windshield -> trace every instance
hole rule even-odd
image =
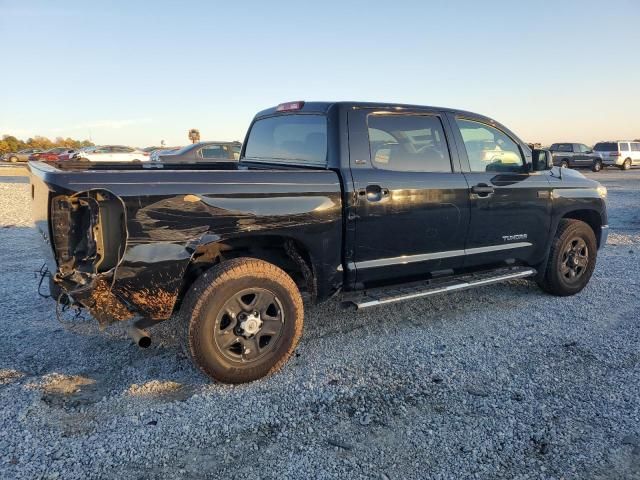
[[[609,142],[600,142],[602,143],[597,143],[594,148],[595,151],[607,152],[610,151],[618,151],[618,145],[617,143]]]
[[[264,118],[256,121],[251,128],[245,151],[245,159],[272,163],[303,164],[322,166],[327,164],[327,121],[325,115],[293,114],[288,114]]]

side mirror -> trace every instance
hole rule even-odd
[[[553,167],[553,161],[551,152],[549,150],[537,149],[532,150],[532,171],[540,171],[551,170]]]

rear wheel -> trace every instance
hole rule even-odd
[[[581,291],[588,283],[595,268],[597,255],[597,245],[595,235],[590,226],[581,221],[573,219],[562,219],[560,223],[551,247],[546,267],[537,280],[539,286],[546,292],[560,296],[566,296],[573,295]]]
[[[602,170],[602,161],[597,159],[598,160],[595,160],[592,166],[592,170],[595,172],[598,172]]]
[[[186,345],[195,363],[210,377],[223,383],[241,383],[253,381],[277,371],[292,355],[301,337],[304,317],[302,299],[295,283],[287,273],[274,265],[261,260],[249,258],[240,258],[227,261],[211,269],[195,282],[186,297],[181,310],[186,331]]]

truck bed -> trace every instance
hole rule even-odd
[[[34,220],[51,249],[56,282],[93,313],[101,323],[123,320],[136,315],[161,320],[171,315],[188,280],[189,270],[194,265],[205,265],[207,256],[224,255],[225,244],[232,241],[236,246],[260,236],[289,240],[315,256],[310,259],[320,279],[318,296],[324,297],[341,282],[342,202],[340,179],[334,171],[319,169],[269,169],[247,168],[228,170],[197,168],[128,169],[102,166],[82,170],[70,165],[64,168],[39,162],[30,162]]]

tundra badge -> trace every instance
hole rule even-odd
[[[527,234],[517,234],[513,235],[509,235],[503,236],[502,235],[503,241],[507,242],[508,241],[523,240],[527,239]]]

